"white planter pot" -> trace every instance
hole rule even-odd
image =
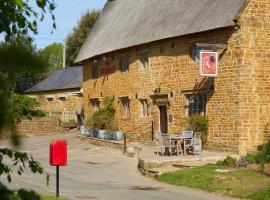
[[[81,125],[80,128],[80,133],[81,135],[85,135],[85,126]]]
[[[98,133],[97,138],[102,139],[106,138],[105,137],[106,131],[104,130],[99,130]]]
[[[115,140],[119,141],[123,139],[123,135],[121,131],[114,131],[113,134],[113,140]]]

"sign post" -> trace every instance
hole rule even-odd
[[[50,145],[50,165],[52,166],[56,166],[56,196],[58,199],[59,195],[59,166],[67,166],[67,141],[65,140],[54,140]]]

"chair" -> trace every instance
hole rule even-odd
[[[176,142],[171,140],[171,136],[170,134],[158,133],[157,136],[157,141],[158,145],[157,150],[157,154],[158,156],[160,151],[161,155],[162,156],[163,156],[165,151],[166,151],[166,147],[169,151],[171,157],[172,155],[173,149],[177,149],[176,150],[177,155],[179,155],[179,150],[178,145],[175,143]]]
[[[184,142],[184,152],[188,154],[192,154],[192,155],[200,153],[202,150],[202,146],[201,133],[197,132],[196,132],[192,135],[194,136],[190,139],[185,139]]]
[[[183,146],[184,156],[187,152],[188,154],[191,152],[189,152],[191,148],[191,145],[194,132],[192,131],[185,131],[187,130],[183,131],[181,135],[179,137],[183,139]]]
[[[202,152],[202,143],[201,134],[200,132],[196,132],[195,131],[194,136],[192,139],[191,144],[193,147],[193,154],[197,154],[201,152]]]

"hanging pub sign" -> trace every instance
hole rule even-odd
[[[100,70],[100,75],[103,76],[104,76],[114,73],[116,68],[115,66],[110,66],[109,62],[108,64],[107,62],[106,65],[101,65]]]
[[[218,76],[218,54],[217,52],[209,51],[201,51],[200,54],[200,74],[201,76],[216,77]]]

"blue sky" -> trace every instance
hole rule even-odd
[[[54,12],[56,19],[56,23],[57,29],[52,32],[51,34],[52,26],[51,16],[47,15],[43,22],[39,22],[38,26],[39,34],[32,36],[35,38],[35,42],[38,48],[43,48],[49,44],[55,42],[62,42],[66,37],[72,30],[79,20],[81,15],[88,10],[98,9],[102,9],[107,0],[55,0],[57,7]]]

